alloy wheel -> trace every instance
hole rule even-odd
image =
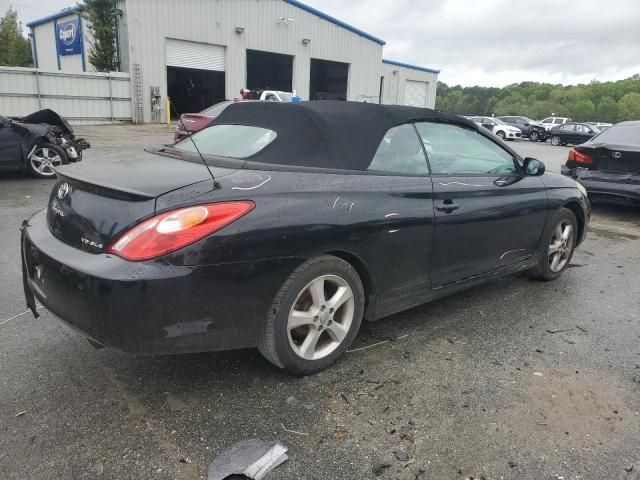
[[[538,141],[539,137],[539,135],[537,131],[532,131],[530,134],[530,141],[534,141],[532,142]]]
[[[495,134],[503,140],[505,139],[505,133],[501,131],[499,131]]]
[[[287,328],[287,333],[290,346],[296,355],[306,360],[317,360],[325,357],[337,349],[348,334],[354,318],[355,306],[354,293],[346,280],[336,275],[324,275],[316,278],[306,285],[298,295],[289,313]]]
[[[570,221],[565,219],[560,222],[556,227],[552,236],[548,251],[548,258],[550,270],[555,273],[560,272],[566,265],[571,255],[574,245],[574,228]]]
[[[561,142],[561,141],[560,137],[556,136],[553,136],[551,139],[551,144],[555,146],[558,146]]]
[[[47,147],[38,147],[32,154],[29,160],[34,171],[35,171],[44,176],[54,176],[55,172],[54,167],[58,166],[62,164],[61,156],[55,151]]]

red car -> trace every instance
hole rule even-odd
[[[174,141],[177,142],[187,137],[189,133],[194,133],[207,127],[213,123],[216,117],[217,117],[230,105],[240,100],[225,100],[210,107],[198,113],[190,113],[182,114],[179,119],[174,137]]]

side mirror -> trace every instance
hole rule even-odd
[[[536,176],[540,176],[544,174],[545,170],[545,164],[541,161],[537,159],[530,157],[524,158],[524,170],[527,175]]]

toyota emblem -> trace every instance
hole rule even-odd
[[[71,187],[67,182],[63,183],[59,186],[57,194],[57,198],[61,200],[65,198],[71,191]]]
[[[612,157],[615,159],[618,159],[622,157],[622,153],[617,151],[616,151],[612,153]]]

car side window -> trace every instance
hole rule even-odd
[[[549,124],[549,123],[553,123],[552,119],[550,118],[546,118],[540,122],[542,123]]]
[[[453,124],[429,122],[419,122],[416,126],[426,150],[432,174],[493,174],[500,175],[518,172],[512,155],[498,145],[479,133]]]
[[[427,162],[419,139],[412,124],[404,124],[389,129],[384,136],[372,161],[368,168],[369,171],[387,172],[392,173],[429,174]]]

